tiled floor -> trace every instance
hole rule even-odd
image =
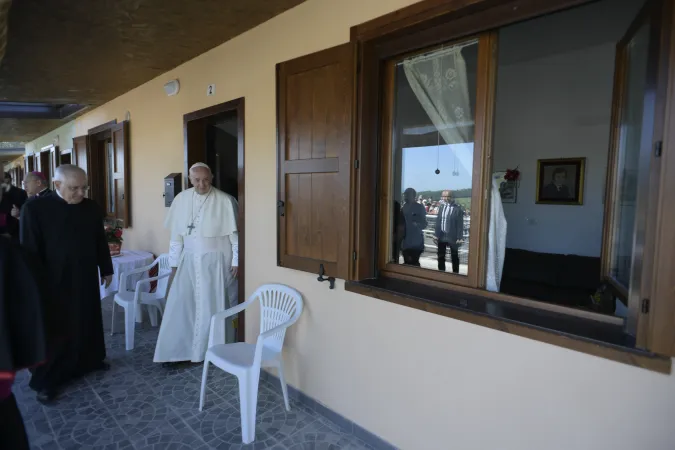
[[[243,446],[241,440],[237,379],[212,367],[204,412],[197,411],[202,366],[168,371],[151,362],[158,330],[145,325],[136,329],[136,348],[130,352],[124,351],[123,312],[116,318],[116,336],[109,336],[110,312],[109,305],[104,305],[108,359],[113,368],[109,372],[92,374],[70,386],[55,405],[46,407],[36,402],[34,394],[28,387],[29,374],[25,372],[19,374],[14,390],[26,424],[32,448],[64,450],[79,449],[136,450],[268,449],[293,450],[371,449],[368,445],[341,430],[325,418],[314,414],[303,405],[292,402],[291,411],[286,413],[278,387],[262,381],[259,394],[256,440],[252,445]]]

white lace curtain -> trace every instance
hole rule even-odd
[[[471,112],[466,63],[460,51],[466,44],[446,48],[423,55],[404,60],[403,65],[406,77],[416,97],[436,128],[447,144],[469,143],[473,141],[473,118]]]
[[[491,189],[491,204],[489,221],[488,240],[487,271],[486,276],[486,290],[495,292],[499,292],[503,269],[505,255],[507,228],[507,224],[497,181],[493,177]]]
[[[416,97],[436,128],[447,144],[459,144],[473,142],[473,118],[471,111],[466,63],[461,53],[462,48],[476,43],[471,43],[446,48],[427,54],[404,60],[403,65],[406,77]],[[500,193],[494,179],[492,185],[488,245],[488,255],[486,281],[486,290],[498,292],[502,275],[505,253],[507,225],[503,209]]]

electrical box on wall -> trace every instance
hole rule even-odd
[[[181,181],[182,175],[181,173],[172,173],[165,177],[164,182],[164,191],[165,207],[170,207],[172,203],[175,198],[182,190],[182,185]]]

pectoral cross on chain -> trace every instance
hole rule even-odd
[[[195,228],[194,223],[192,223],[187,227],[189,230],[188,235],[191,235],[193,229]]]

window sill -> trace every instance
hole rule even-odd
[[[531,307],[504,302],[481,296],[443,289],[391,278],[378,278],[357,282],[351,281],[345,282],[345,290],[478,325],[600,357],[666,374],[671,374],[671,359],[635,348],[633,338],[623,332],[623,327],[613,324],[600,322],[590,319],[563,315]]]

